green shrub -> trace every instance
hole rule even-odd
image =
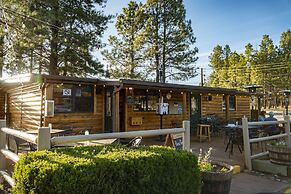
[[[176,151],[172,148],[155,146],[146,147],[130,148],[118,145],[113,145],[109,146],[99,146],[67,148],[52,149],[48,151],[38,151],[22,155],[15,167],[13,177],[16,183],[12,193],[38,193],[42,194],[49,193],[63,193],[78,193],[131,194],[136,194],[140,193],[147,194],[171,193],[176,194],[190,194],[198,193],[200,186],[200,173],[197,163],[197,157],[190,153],[185,151]]]

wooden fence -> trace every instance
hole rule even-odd
[[[248,122],[248,118],[242,118],[243,134],[244,150],[245,164],[248,170],[252,170],[252,159],[255,159],[269,154],[268,151],[252,155],[251,152],[250,144],[252,143],[256,143],[264,141],[272,140],[281,138],[285,137],[286,139],[287,145],[289,146],[291,145],[290,128],[290,120],[289,116],[285,115],[284,120],[280,121],[272,121],[252,122]],[[284,124],[285,128],[285,133],[281,134],[263,137],[249,139],[249,131],[248,126],[259,126],[272,125],[276,125],[278,124]]]
[[[49,149],[54,146],[80,142],[98,140],[104,139],[121,138],[133,138],[139,136],[145,137],[150,136],[162,135],[171,134],[183,133],[183,149],[189,151],[190,151],[190,121],[183,121],[183,128],[160,129],[156,130],[137,131],[127,132],[108,133],[98,134],[81,135],[71,136],[60,136],[51,138],[50,129],[49,127],[43,127],[38,129],[38,135],[29,134],[15,129],[6,128],[6,121],[2,120],[0,123],[1,130],[0,131],[0,174],[13,188],[14,184],[14,181],[7,171],[6,166],[7,159],[9,159],[15,163],[19,160],[19,156],[7,148],[7,135],[13,136],[24,140],[33,144],[37,145],[37,150],[42,150]]]

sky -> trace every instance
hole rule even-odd
[[[198,61],[195,63],[197,67],[203,68],[207,78],[211,72],[211,68],[209,66],[209,56],[215,46],[218,44],[223,46],[227,44],[230,45],[231,49],[241,53],[244,49],[244,46],[248,43],[252,44],[254,48],[258,48],[263,35],[268,34],[274,42],[274,44],[279,44],[280,36],[282,32],[291,29],[291,0],[184,0],[184,4],[186,9],[186,17],[192,21],[192,28],[197,39],[195,46],[199,49],[198,57],[199,57]],[[129,0],[108,0],[104,12],[107,14],[118,14],[122,12],[122,8],[127,6]],[[104,43],[107,43],[108,35],[117,35],[116,30],[114,25],[116,20],[114,20],[108,25],[108,29],[106,30],[102,39]],[[200,84],[200,74],[197,77],[181,83],[196,85]],[[104,62],[101,55],[97,54],[100,61]],[[141,2],[145,2],[145,0],[141,0]]]

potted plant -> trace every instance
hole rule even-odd
[[[276,164],[283,165],[291,166],[291,146],[288,146],[286,142],[287,141],[277,141],[275,142],[271,142],[271,143],[267,145],[267,149],[269,152],[269,157],[271,162]]]
[[[200,152],[198,158],[198,162],[201,173],[202,183],[201,194],[229,194],[230,190],[232,175],[233,167],[229,165],[222,162],[215,161],[211,161],[210,158],[212,148],[208,148],[210,149],[204,154],[202,154],[202,150],[200,148]]]

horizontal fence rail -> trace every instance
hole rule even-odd
[[[31,134],[26,133],[26,132],[13,129],[9,128],[1,128],[1,131],[9,135],[11,135],[19,138],[31,143],[36,144],[37,144],[37,142],[38,136]]]
[[[19,160],[19,156],[11,151],[7,149],[1,149],[1,153],[6,157],[13,161],[14,162],[18,162]]]
[[[250,156],[251,159],[254,159],[262,157],[267,155],[270,153],[267,151],[265,152],[263,152],[256,154]]]
[[[284,124],[287,122],[285,120],[282,120],[278,121],[267,121],[253,122],[248,122],[248,125],[255,126],[260,126],[269,125],[280,124]]]
[[[288,135],[285,133],[281,134],[275,135],[270,136],[262,137],[250,139],[249,140],[250,143],[255,143],[263,141],[273,140],[274,139],[278,139],[283,137],[287,137]]]
[[[0,175],[4,177],[4,178],[9,184],[9,185],[13,187],[15,184],[15,183],[11,176],[5,171],[1,170],[0,173]]]
[[[95,134],[83,135],[69,136],[65,136],[53,137],[51,140],[52,145],[58,145],[86,141],[90,141],[103,139],[122,138],[133,138],[139,136],[145,137],[148,136],[164,135],[169,134],[181,133],[185,132],[185,128],[172,128],[170,129],[159,129],[155,130],[139,131],[125,132],[109,133]]]

